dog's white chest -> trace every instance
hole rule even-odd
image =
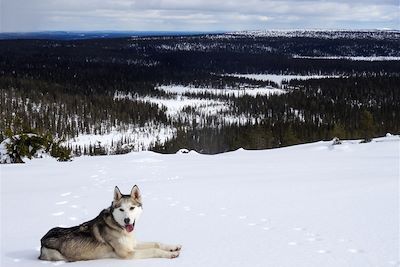
[[[136,246],[136,239],[135,239],[133,234],[131,235],[124,235],[124,236],[119,238],[118,240],[121,245],[125,247],[128,251],[133,251]]]

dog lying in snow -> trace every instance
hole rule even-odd
[[[140,192],[136,184],[132,189],[130,195],[122,195],[118,187],[115,187],[114,194],[114,198],[110,207],[101,211],[99,215],[95,218],[78,226],[67,228],[56,227],[50,230],[41,240],[41,249],[39,259],[50,261],[77,261],[110,258],[132,259],[155,258],[175,258],[179,256],[182,245],[170,245],[154,242],[137,242],[134,231],[136,222],[142,212],[142,200]]]

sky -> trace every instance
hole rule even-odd
[[[222,31],[245,30],[281,29],[400,29],[400,0],[227,0],[223,1],[215,0],[0,0],[0,32],[64,31],[93,31],[102,30],[125,31]]]

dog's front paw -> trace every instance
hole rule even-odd
[[[171,245],[170,251],[172,252],[176,251],[180,251],[182,247],[182,245],[173,245],[172,247]]]
[[[177,258],[180,254],[180,252],[178,251],[174,251],[176,252],[172,252],[169,254],[169,258],[172,259]]]

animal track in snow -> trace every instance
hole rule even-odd
[[[351,248],[347,250],[349,253],[356,254],[363,253],[364,251],[360,249]]]

